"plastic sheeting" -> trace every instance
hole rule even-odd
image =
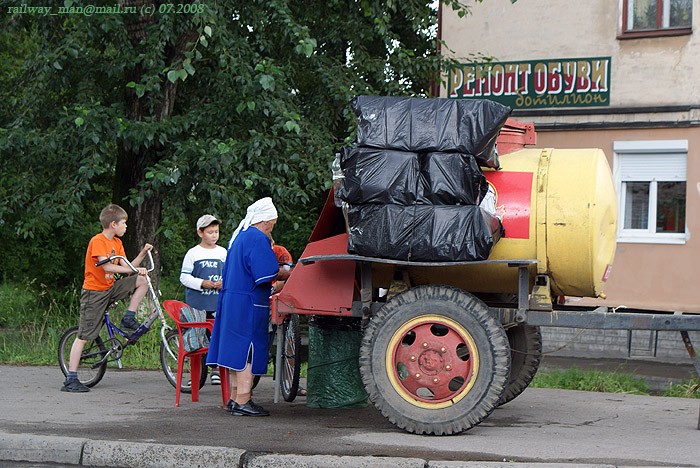
[[[376,96],[357,96],[352,100],[351,105],[358,119],[356,143],[361,146],[416,152],[457,152],[474,155],[480,165],[497,169],[499,165],[495,144],[498,134],[511,112],[510,108],[489,100],[473,100],[437,98],[430,99]]]
[[[419,154],[419,165],[421,173],[421,180],[425,186],[425,197],[431,204],[440,205],[478,205],[486,194],[488,190],[488,184],[474,157],[468,154],[431,152]]]
[[[366,406],[367,397],[359,370],[359,352],[363,334],[361,330],[338,326],[312,320],[309,324],[309,357],[307,379],[307,406],[315,408],[345,408]]]
[[[390,203],[409,206],[415,204],[458,205],[478,205],[488,189],[488,185],[482,172],[473,156],[457,153],[420,153],[357,147],[343,147],[340,154],[340,163],[344,176],[337,195],[341,200],[351,204],[383,204]]]
[[[416,153],[369,148],[343,147],[340,154],[340,163],[344,176],[337,195],[341,200],[351,204],[381,204],[392,203],[404,205],[411,205],[417,202],[425,204],[429,201],[423,197],[424,188],[420,181],[420,170],[418,158]]]
[[[499,220],[475,205],[456,205],[446,206],[424,205],[403,206],[391,204],[385,205],[362,205],[345,207],[349,230],[348,251],[359,255],[409,261],[478,261],[487,259],[493,246],[500,238],[503,233]]]

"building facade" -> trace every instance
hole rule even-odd
[[[537,134],[537,147],[568,148],[602,148],[613,172],[618,201],[617,247],[612,272],[605,287],[606,299],[583,299],[581,303],[658,310],[700,312],[700,129],[700,9],[699,0],[517,0],[486,0],[482,3],[470,2],[471,14],[461,18],[449,8],[440,7],[439,35],[446,45],[440,50],[462,64],[447,76],[439,94],[444,98],[488,98],[513,107],[513,119],[534,123]]]

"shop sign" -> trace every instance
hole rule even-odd
[[[475,63],[464,64],[449,73],[448,80],[448,98],[486,98],[516,109],[541,108],[606,106],[610,105],[610,89],[611,57],[552,59],[532,61]]]

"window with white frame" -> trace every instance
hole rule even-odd
[[[675,244],[685,243],[686,239],[685,217],[686,213],[686,174],[688,147],[688,140],[650,140],[646,141],[614,141],[614,177],[619,199],[618,242],[662,243]]]
[[[622,36],[629,35],[637,36],[644,35],[690,34],[692,26],[692,0],[622,0]]]

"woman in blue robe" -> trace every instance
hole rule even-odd
[[[232,397],[227,406],[232,415],[253,416],[268,416],[269,412],[251,400],[253,374],[262,375],[267,373],[268,351],[269,299],[271,291],[271,282],[281,274],[285,277],[288,273],[280,268],[272,248],[269,236],[277,220],[277,213],[270,197],[259,200],[249,207],[245,218],[234,233],[229,245],[223,276],[223,285],[219,295],[219,300],[206,363],[225,367],[234,371]]]

